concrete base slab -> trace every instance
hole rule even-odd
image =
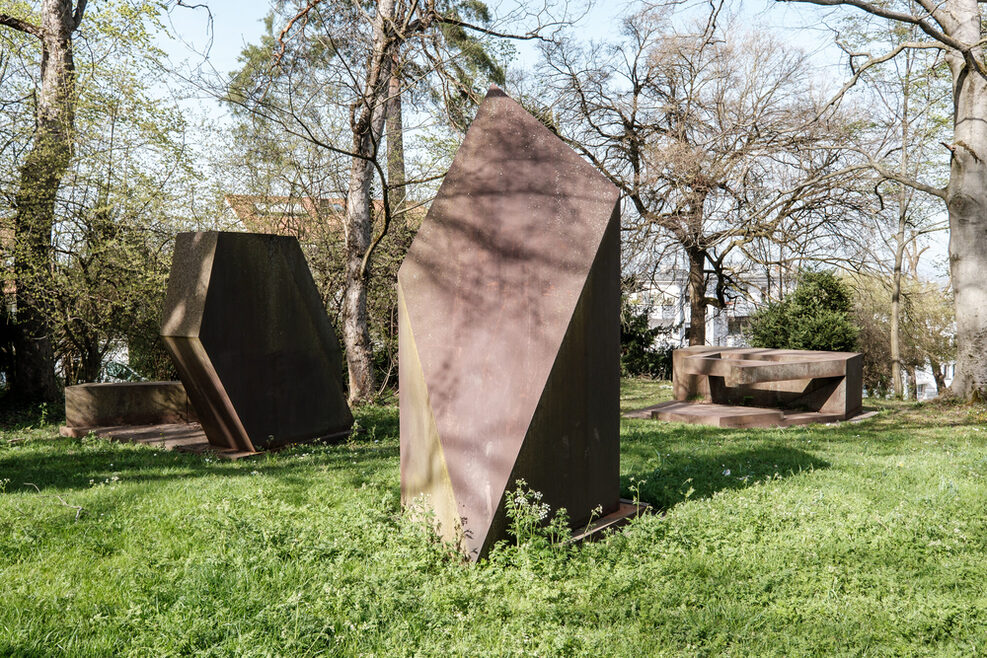
[[[845,420],[842,415],[817,412],[787,411],[779,409],[706,403],[671,401],[652,406],[646,409],[627,413],[624,417],[644,418],[648,417],[662,421],[736,428],[759,428],[784,427],[814,423],[829,423]],[[641,415],[646,411],[648,416]]]
[[[210,454],[220,458],[234,460],[264,453],[221,448],[211,445],[199,423],[175,423],[173,424],[141,425],[127,425],[96,427],[84,427],[62,426],[59,431],[62,437],[81,438],[91,433],[103,439],[124,442],[137,443],[175,451],[197,454]],[[289,447],[300,443],[333,442],[345,439],[351,432],[346,431],[284,446]],[[275,452],[278,448],[266,452]]]
[[[854,417],[847,420],[847,422],[851,422],[855,423],[863,421],[874,417],[878,415],[879,411],[872,409],[871,410],[865,411]]]
[[[651,507],[644,503],[636,503],[627,499],[620,499],[618,509],[611,513],[595,521],[582,530],[573,534],[571,542],[576,543],[601,537],[606,530],[613,529],[625,524],[631,519],[640,515]]]
[[[660,408],[668,402],[653,405],[643,408],[628,411],[622,414],[622,418],[637,419],[652,419],[652,412]]]
[[[217,448],[211,445],[199,423],[173,423],[152,425],[125,425],[98,427],[78,427],[64,426],[60,428],[60,434],[66,437],[81,438],[91,433],[103,439],[148,445],[169,450],[199,454],[211,454],[224,459],[238,459],[261,453]]]

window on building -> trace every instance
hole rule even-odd
[[[746,330],[749,325],[749,316],[736,316],[728,318],[728,335],[741,335]]]

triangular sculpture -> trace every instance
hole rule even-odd
[[[162,324],[161,334],[210,443],[216,447],[252,452],[306,440],[344,438],[354,424],[343,392],[341,351],[301,249],[295,237],[210,231],[177,235]]]
[[[441,534],[475,560],[484,555],[507,530],[503,496],[521,478],[554,509],[565,507],[575,528],[619,511],[619,190],[499,88],[490,88],[400,270],[398,275],[399,317],[401,484],[404,505],[423,504],[433,512]]]

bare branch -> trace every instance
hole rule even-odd
[[[87,5],[87,0],[78,0],[73,15],[73,31],[79,28],[83,18]]]
[[[853,66],[854,72],[852,76],[818,113],[815,120],[818,120],[832,107],[838,104],[849,90],[853,88],[867,70],[892,59],[907,49],[945,49],[941,43],[917,42],[903,42],[887,53],[880,56],[873,56],[859,66]],[[854,55],[850,54],[851,60]]]
[[[207,15],[207,25],[208,43],[203,54],[203,61],[207,60],[213,44],[214,36],[214,17],[208,4],[204,3],[189,4],[186,0],[176,0],[175,6],[193,10],[204,9]]]
[[[947,193],[945,188],[937,188],[890,169],[878,161],[871,159],[868,163],[868,165],[886,179],[892,180],[917,190],[937,197],[945,201],[947,198]]]
[[[884,18],[914,25],[935,40],[961,53],[970,67],[981,75],[987,78],[987,70],[982,62],[972,53],[978,44],[967,44],[938,29],[922,17],[907,13],[893,10],[862,0],[776,0],[782,2],[793,2],[826,6],[853,6],[873,15]]]
[[[303,20],[303,26],[307,21],[309,12],[322,2],[322,0],[308,0],[307,5],[298,11],[286,24],[279,34],[278,39],[279,49],[274,58],[274,62],[280,62],[286,50],[287,44],[286,40],[291,30],[297,21]]]
[[[41,27],[31,23],[6,14],[0,13],[0,24],[31,35],[39,39],[43,38]]]
[[[54,498],[58,499],[62,505],[76,510],[75,521],[78,521],[81,515],[86,511],[82,506],[72,505],[65,501],[62,497],[57,494],[52,494]],[[39,494],[43,493],[35,483],[25,482],[23,486],[28,486],[33,487]]]
[[[435,14],[434,18],[435,22],[459,26],[459,27],[491,36],[514,40],[537,40],[548,43],[552,42],[553,40],[543,35],[540,31],[546,26],[540,26],[538,30],[528,32],[523,34],[502,32],[484,27],[480,25],[459,20],[452,17],[439,14]],[[414,27],[414,22],[409,26]]]

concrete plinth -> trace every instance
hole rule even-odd
[[[67,426],[79,428],[120,425],[147,425],[190,422],[197,419],[181,382],[122,382],[118,383],[89,383],[65,387],[65,409]]]
[[[739,406],[710,403],[696,403],[673,401],[653,406],[650,411],[651,418],[664,421],[709,425],[718,427],[753,428],[783,427],[813,423],[835,422],[843,419],[841,415],[802,411],[786,413],[779,409]]]
[[[196,423],[169,423],[150,425],[129,425],[97,427],[75,427],[67,426],[60,428],[60,434],[66,437],[81,438],[92,434],[103,439],[127,443],[137,443],[163,449],[198,454],[212,454],[220,458],[233,460],[255,455],[260,453],[217,448],[210,444],[200,424]]]

